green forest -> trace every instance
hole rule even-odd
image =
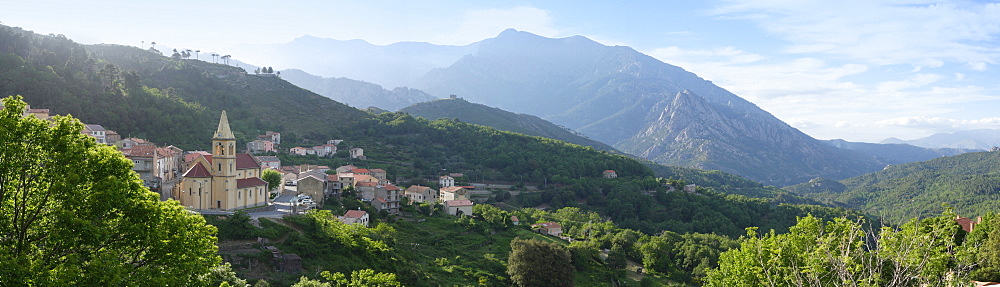
[[[943,203],[948,203],[960,216],[973,217],[996,211],[996,207],[1000,202],[1000,152],[979,152],[939,158],[928,161],[889,166],[885,170],[839,181],[823,179],[815,179],[810,182],[786,188],[788,191],[820,201],[847,207],[885,218],[900,224],[909,218],[933,216],[944,211]]]

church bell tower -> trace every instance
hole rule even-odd
[[[212,141],[212,166],[213,182],[214,198],[213,207],[219,209],[232,209],[234,206],[227,206],[236,203],[236,153],[236,139],[230,128],[225,110],[223,109],[217,130],[214,135]]]

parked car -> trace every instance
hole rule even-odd
[[[285,182],[285,185],[288,186],[296,186],[296,182],[294,181],[289,180]]]

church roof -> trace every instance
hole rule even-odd
[[[252,177],[252,178],[241,179],[237,179],[237,187],[238,189],[250,187],[261,186],[266,186],[267,182],[261,179],[256,177]]]
[[[240,153],[236,155],[236,169],[249,169],[254,168],[252,169],[260,168],[260,164],[252,155],[244,153]]]
[[[223,109],[220,119],[217,130],[213,139],[236,139],[230,128],[226,113]]]
[[[183,174],[183,177],[202,178],[208,178],[212,177],[212,175],[207,168],[200,163],[196,163]]]

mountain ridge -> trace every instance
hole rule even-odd
[[[442,118],[456,118],[463,122],[487,126],[502,130],[534,136],[544,137],[563,141],[584,146],[589,146],[599,150],[619,152],[612,147],[603,143],[578,135],[567,129],[555,125],[538,117],[525,114],[518,114],[479,104],[469,102],[460,98],[447,98],[411,105],[399,111],[431,120]]]

